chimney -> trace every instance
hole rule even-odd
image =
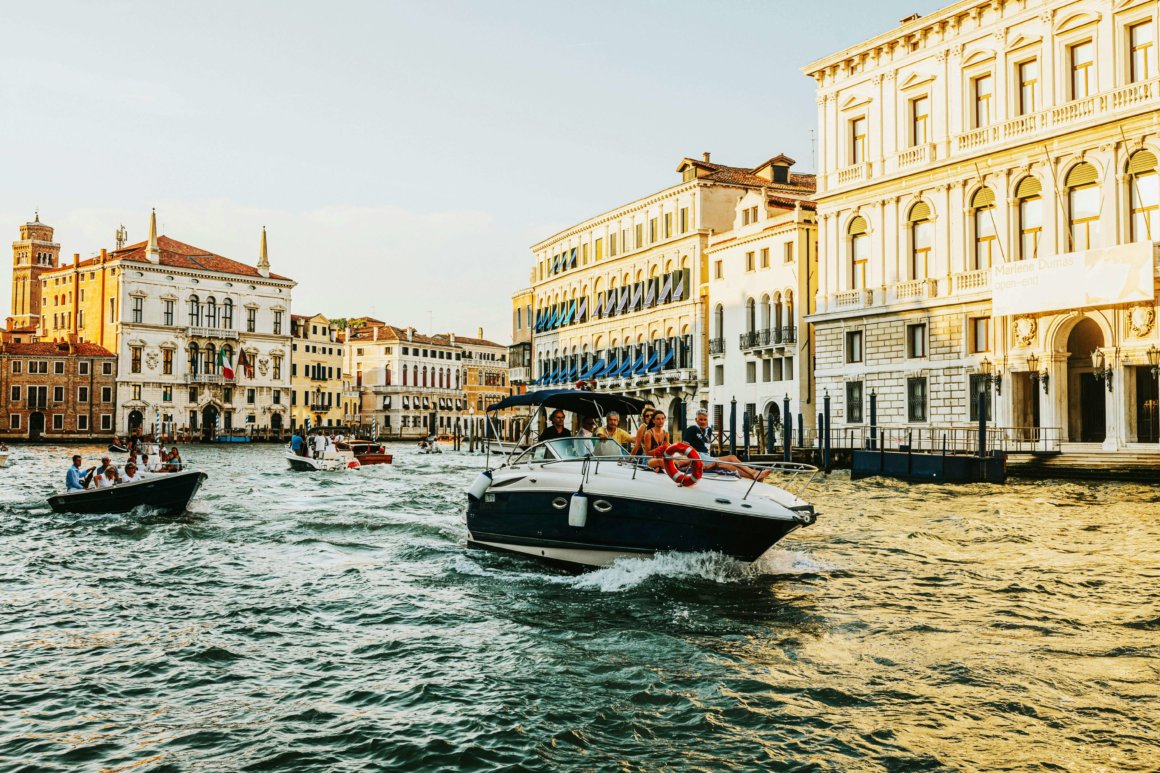
[[[407,329],[407,337],[408,341],[413,341],[413,337],[415,330],[413,327],[411,327]]]
[[[706,151],[707,152],[703,152],[703,161],[707,163],[710,162],[710,152]]]
[[[372,340],[375,341],[379,340],[378,339],[379,333],[379,327],[375,326],[372,331],[373,332],[373,336]]]

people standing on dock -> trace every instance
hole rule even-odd
[[[612,411],[607,414],[606,419],[606,424],[597,431],[597,435],[601,438],[608,439],[613,441],[627,449],[627,445],[632,441],[632,436],[626,431],[619,427],[620,421],[620,416],[618,412]]]
[[[682,439],[697,451],[705,465],[706,470],[717,468],[735,471],[743,477],[761,481],[770,475],[770,470],[757,470],[744,465],[739,458],[733,455],[711,456],[710,451],[712,440],[712,430],[708,425],[708,410],[701,408],[696,412],[695,423],[684,430]]]

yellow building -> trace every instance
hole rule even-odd
[[[448,334],[450,339],[461,351],[460,363],[464,374],[463,389],[468,409],[468,421],[474,423],[474,437],[481,437],[490,432],[500,432],[502,437],[509,417],[508,412],[497,418],[501,426],[487,429],[484,418],[486,408],[511,394],[508,364],[508,347],[483,338],[483,331],[480,327],[476,338]]]
[[[343,373],[343,345],[338,339],[337,331],[328,318],[321,314],[309,315],[291,315],[291,428],[345,426],[350,416],[358,414],[358,392],[352,388],[348,374]]]

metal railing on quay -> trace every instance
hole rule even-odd
[[[862,449],[909,450],[918,452],[960,454],[975,454],[979,448],[977,426],[931,425],[880,425],[876,427],[861,424],[833,426],[830,431],[831,448],[845,450]],[[998,427],[989,425],[986,429],[986,452],[1023,453],[1058,453],[1061,449],[1061,430],[1056,427]],[[808,430],[805,445],[817,447],[821,433],[816,430]]]

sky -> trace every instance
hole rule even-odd
[[[267,227],[272,271],[295,278],[294,312],[377,318],[429,332],[477,333],[504,344],[510,341],[510,295],[530,282],[531,245],[571,224],[674,184],[678,160],[710,151],[715,162],[751,167],[780,152],[797,159],[796,171],[813,171],[811,132],[817,122],[813,81],[800,73],[803,65],[892,28],[909,13],[930,13],[945,3],[926,0],[820,0],[816,2],[685,0],[564,3],[551,0],[258,2],[42,2],[6,6],[6,42],[0,53],[0,225],[14,241],[35,210],[55,229],[63,261],[113,248],[115,230],[124,223],[131,243],[146,239],[149,210],[156,207],[160,230],[173,238],[251,264],[257,261],[261,227]],[[0,271],[1,317],[9,313],[11,274]]]

